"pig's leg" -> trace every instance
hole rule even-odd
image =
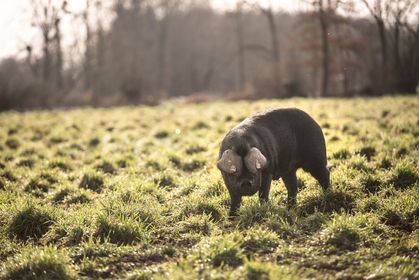
[[[233,195],[230,192],[231,201],[231,205],[229,215],[231,217],[237,216],[237,211],[240,205],[242,198],[241,196]]]
[[[288,207],[293,207],[296,203],[296,198],[298,190],[298,183],[296,174],[296,170],[294,170],[282,176],[282,179],[287,189],[288,194],[287,201]]]
[[[268,175],[264,174],[262,176],[262,182],[261,186],[259,190],[259,197],[260,203],[267,202],[269,198],[269,195],[272,178],[272,175]],[[261,172],[260,170],[259,172]]]

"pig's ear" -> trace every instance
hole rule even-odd
[[[267,165],[268,164],[266,159],[264,155],[257,148],[253,147],[249,151],[247,155],[245,156],[244,161],[247,168],[251,173],[255,174],[259,171],[263,170]]]
[[[239,176],[241,175],[243,168],[243,163],[242,158],[238,155],[233,151],[233,150],[229,149],[225,151],[224,151],[220,160],[218,161],[217,166],[220,170],[226,173],[232,174],[238,177]]]

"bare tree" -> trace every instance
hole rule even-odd
[[[330,61],[329,56],[329,39],[328,41],[330,22],[329,21],[330,14],[334,13],[338,5],[339,1],[335,2],[335,6],[332,6],[332,1],[328,0],[327,4],[322,0],[314,0],[310,1],[303,1],[312,5],[314,9],[317,16],[320,29],[321,45],[321,61],[322,69],[321,76],[322,74],[320,92],[320,96],[325,96],[328,94],[329,72],[329,65]]]
[[[41,30],[43,39],[43,81],[48,84],[51,84],[52,80],[51,79],[54,67],[55,69],[54,74],[56,77],[56,84],[58,87],[62,87],[62,70],[63,64],[62,53],[61,38],[60,23],[62,18],[67,12],[66,8],[67,4],[67,1],[40,0],[30,0],[31,5],[33,12],[33,25],[37,27]],[[52,66],[55,58],[55,67]],[[54,51],[54,43],[55,45],[55,54]],[[56,57],[53,57],[54,53]]]
[[[165,85],[165,79],[166,75],[165,71],[166,69],[166,52],[168,33],[169,25],[170,27],[171,14],[180,4],[178,0],[158,0],[155,9],[160,20],[159,21],[158,49],[157,56],[157,65],[158,69],[157,74],[157,88],[161,91],[166,90]]]
[[[418,5],[418,0],[396,0],[389,3],[389,23],[391,28],[393,32],[393,61],[394,65],[393,69],[394,73],[395,81],[394,89],[398,92],[411,91],[416,92],[416,87],[407,86],[405,85],[411,83],[412,78],[409,72],[411,71],[410,67],[406,68],[402,61],[403,50],[401,49],[401,45],[403,42],[402,33],[405,32],[406,27],[408,28],[411,24],[408,20],[408,16],[411,15],[414,10]],[[414,51],[409,50],[409,55],[414,62]]]
[[[235,18],[236,24],[237,47],[238,53],[238,63],[237,67],[238,71],[238,89],[241,93],[242,92],[244,88],[244,84],[246,79],[245,70],[245,60],[243,30],[243,26],[242,11],[243,1],[238,1],[236,4]]]
[[[389,67],[388,58],[388,45],[387,41],[386,32],[385,22],[387,17],[388,17],[390,6],[392,0],[376,0],[372,3],[368,0],[361,0],[370,13],[374,19],[376,23],[378,30],[381,48],[381,86],[380,90],[379,88],[379,93],[382,94],[389,90],[388,79],[389,75],[388,74]]]
[[[272,4],[271,0],[268,1],[267,6],[262,5],[260,1],[251,2],[244,0],[244,3],[246,3],[253,8],[260,11],[266,18],[268,22],[270,38],[271,40],[271,49],[266,52],[271,54],[273,59],[272,66],[272,77],[274,86],[274,90],[276,95],[280,95],[281,88],[280,75],[280,63],[279,42],[278,38],[277,25],[275,19],[275,15]],[[262,46],[249,46],[252,48],[256,47],[258,49],[266,49]]]
[[[92,86],[92,70],[93,64],[92,66],[93,58],[93,42],[91,26],[89,20],[90,18],[91,0],[86,0],[85,3],[86,3],[86,7],[82,14],[83,19],[86,32],[85,44],[84,63],[84,73],[85,87],[88,91]]]

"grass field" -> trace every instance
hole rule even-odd
[[[256,102],[214,103],[194,105],[165,104],[155,107],[130,107],[103,109],[79,109],[68,111],[0,112],[0,275],[2,279],[249,279],[419,279],[419,98],[415,96],[346,99],[294,99]],[[246,117],[260,110],[276,106],[295,106],[308,112],[322,127],[326,140],[332,187],[324,193],[319,185],[309,174],[299,171],[298,176],[300,187],[296,208],[286,209],[286,190],[281,180],[273,182],[269,203],[260,206],[256,196],[245,198],[237,218],[231,222],[228,218],[229,196],[216,165],[219,145],[227,132]]]

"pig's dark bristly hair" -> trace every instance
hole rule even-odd
[[[234,148],[233,148],[238,155],[242,157],[245,157],[247,154],[250,148],[248,139],[247,139],[244,137],[238,137],[237,139],[236,137],[234,144]]]

